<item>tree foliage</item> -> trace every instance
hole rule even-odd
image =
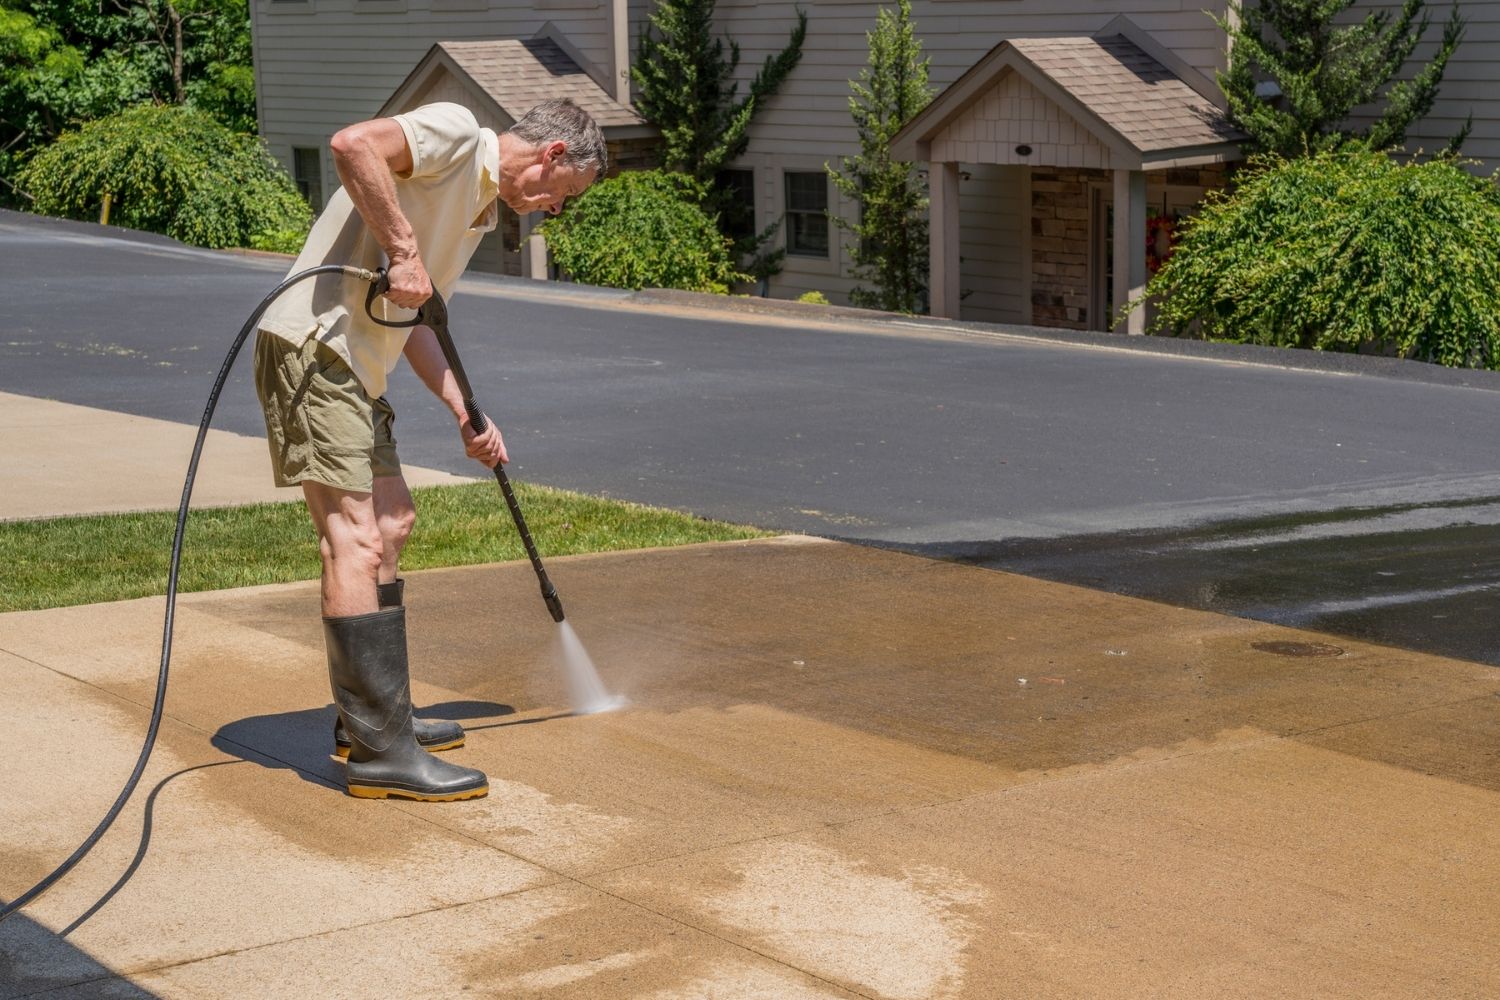
[[[926,193],[913,164],[891,159],[890,144],[896,133],[927,105],[933,95],[928,85],[928,59],[924,58],[912,24],[910,0],[898,0],[897,9],[880,8],[874,32],[868,32],[869,62],[857,82],[851,81],[850,111],[859,136],[860,154],[842,159],[843,171],[827,168],[836,187],[859,206],[859,216],[854,223],[831,214],[833,223],[858,237],[851,251],[856,279],[873,283],[873,290],[858,286],[850,294],[852,304],[908,313],[925,311],[929,249]]]
[[[253,133],[256,121],[247,0],[0,0],[0,182],[0,203],[18,201],[10,180],[29,151],[44,146],[69,128],[143,102],[188,104],[203,109],[234,130]]]
[[[628,171],[594,185],[556,217],[546,220],[540,228],[559,266],[582,283],[633,289],[656,287],[723,293],[745,276],[736,271],[731,254],[731,241],[720,233],[713,219],[700,207],[704,195],[696,181],[681,174],[656,171]]]
[[[1152,332],[1185,333],[1196,323],[1208,337],[1272,345],[1330,350],[1377,350],[1451,366],[1500,368],[1500,193],[1494,181],[1476,178],[1451,158],[1404,164],[1366,147],[1350,147],[1288,161],[1272,156],[1259,158],[1241,186],[1230,195],[1212,194],[1200,215],[1189,222],[1177,250],[1147,287],[1147,297],[1160,297],[1160,310]]]
[[[1219,76],[1231,120],[1252,137],[1254,150],[1288,157],[1331,149],[1354,137],[1382,151],[1402,145],[1410,126],[1431,111],[1449,61],[1464,34],[1465,24],[1455,3],[1434,58],[1410,78],[1393,83],[1432,23],[1423,0],[1402,0],[1398,13],[1378,9],[1356,23],[1334,23],[1356,0],[1261,0],[1253,4],[1231,3],[1231,17],[1219,22],[1232,38],[1230,70]],[[1383,100],[1384,108],[1369,126],[1355,129],[1349,121],[1356,110]],[[1256,93],[1260,81],[1275,82],[1281,97],[1271,101]],[[1455,154],[1469,132],[1467,125],[1448,147]]]
[[[17,182],[32,195],[37,212],[82,220],[96,217],[106,191],[112,199],[112,221],[125,226],[165,234],[187,243],[208,247],[244,246],[289,231],[306,232],[311,222],[310,210],[287,175],[257,137],[231,131],[204,112],[181,106],[142,105],[84,125],[35,154],[21,171]]]
[[[750,122],[768,97],[774,94],[799,62],[808,19],[800,8],[786,48],[767,58],[741,98],[735,76],[741,59],[738,43],[718,36],[712,31],[716,0],[658,0],[646,30],[641,33],[632,75],[639,89],[638,108],[662,133],[662,167],[692,176],[703,195],[703,206],[726,234],[754,226],[747,207],[720,178],[721,171],[748,150]],[[735,245],[736,256],[758,252],[774,233],[775,225]],[[775,260],[760,260],[759,270],[774,270]]]

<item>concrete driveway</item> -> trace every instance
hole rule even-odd
[[[469,744],[452,756],[491,773],[489,798],[444,806],[353,800],[339,791],[314,583],[184,596],[167,722],[142,790],[96,852],[50,895],[0,928],[0,997],[374,997],[683,998],[1488,997],[1500,992],[1500,741],[1500,675],[1485,667],[841,543],[788,539],[556,560],[549,566],[588,650],[631,707],[603,716],[569,716],[550,623],[524,563],[414,574],[408,587],[418,703],[469,726]],[[151,699],[161,600],[0,615],[6,794],[0,797],[0,895],[14,895],[54,866],[94,824],[132,763]]]

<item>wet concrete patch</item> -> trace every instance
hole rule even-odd
[[[1491,611],[1500,588],[1500,498],[1484,498],[1332,510],[1214,522],[1178,529],[912,546],[908,549],[936,557],[1195,608],[1500,665],[1500,632],[1493,627]]]
[[[1254,643],[1318,643],[1326,640],[1255,623],[898,554],[830,543],[775,541],[553,560],[549,566],[576,627],[609,687],[661,716],[754,705],[1016,773],[1040,773],[1214,735],[1248,720],[1266,731],[1289,733],[1468,697],[1490,690],[1498,679],[1486,670],[1446,669],[1414,704],[1407,683],[1431,671],[1421,655],[1355,645],[1346,655],[1295,660],[1254,650]],[[184,597],[172,703],[194,724],[264,753],[296,751],[295,766],[336,782],[320,750],[327,703],[313,584]],[[411,650],[417,703],[467,707],[442,713],[521,746],[537,735],[514,728],[566,712],[569,692],[555,653],[555,626],[544,612],[526,563],[412,574],[408,588]],[[146,703],[154,629],[144,623],[89,643],[88,676]],[[24,619],[15,644],[42,663],[77,655],[92,610],[61,609]],[[567,732],[610,731],[608,717],[565,725]],[[55,615],[74,623],[62,642]]]

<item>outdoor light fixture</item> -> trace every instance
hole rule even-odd
[[[1023,144],[1017,146],[1015,149],[1016,154],[1023,157],[1029,156],[1033,151],[1031,146]]]

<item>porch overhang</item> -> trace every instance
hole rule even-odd
[[[1095,145],[1108,154],[1104,169],[1150,170],[1242,159],[1241,145],[1247,137],[1230,124],[1216,100],[1215,85],[1122,16],[1094,35],[1011,39],[1000,42],[895,135],[891,147],[893,157],[903,160],[1074,166],[1079,155],[1070,147]]]
[[[958,317],[958,163],[1106,170],[1114,173],[1117,269],[1113,299],[1119,316],[1127,316],[1124,307],[1143,293],[1145,282],[1145,172],[1223,163],[1243,158],[1244,135],[1227,121],[1213,84],[1128,19],[1120,16],[1095,35],[1008,39],[998,44],[899,131],[890,144],[893,159],[928,162],[932,211],[931,300],[933,315]],[[1129,311],[1125,326],[1131,333],[1143,331],[1143,311]]]

